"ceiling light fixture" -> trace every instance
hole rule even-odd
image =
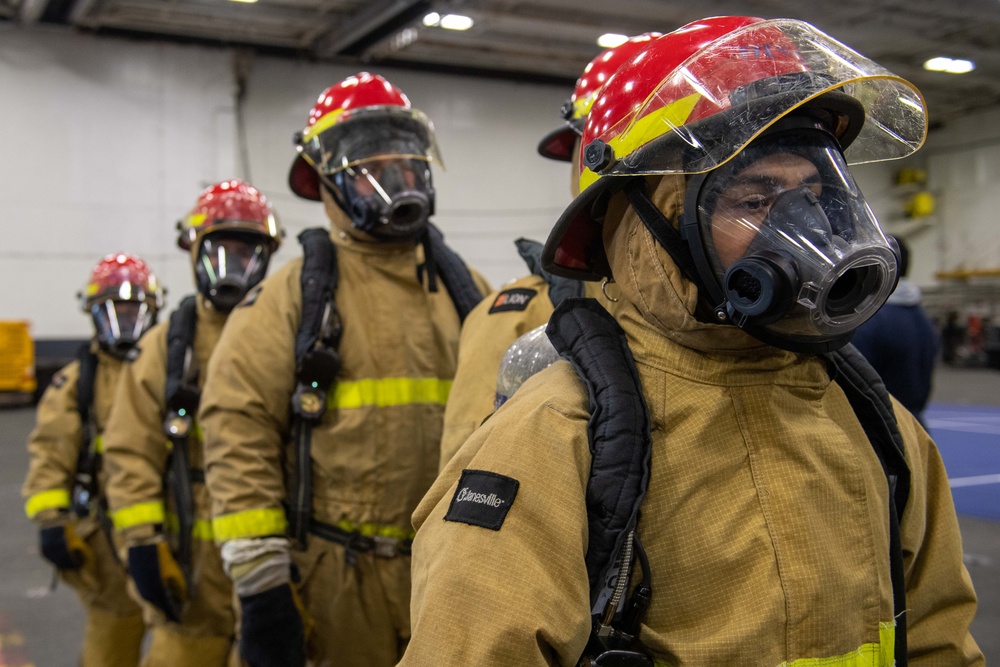
[[[441,17],[439,25],[442,28],[450,30],[463,31],[470,29],[474,24],[473,18],[467,16],[456,14],[448,14]]]
[[[253,4],[258,2],[258,0],[230,0],[233,2],[237,2],[247,4]]]
[[[422,21],[424,25],[430,27],[438,25],[441,19],[441,15],[436,12],[431,12],[424,16]]]
[[[597,40],[598,47],[607,48],[613,48],[619,46],[627,41],[628,41],[628,36],[614,33],[607,33],[600,36]]]
[[[962,59],[954,59],[942,56],[929,59],[923,65],[924,69],[931,71],[951,73],[954,74],[962,74],[970,72],[975,69],[975,65],[973,61]]]

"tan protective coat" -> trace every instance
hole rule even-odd
[[[410,514],[437,474],[443,405],[455,368],[460,319],[443,285],[433,295],[417,280],[418,249],[412,245],[363,243],[335,233],[339,281],[335,300],[344,324],[339,350],[344,363],[325,415],[312,436],[312,511],[314,520],[391,537],[410,536]],[[293,260],[261,284],[260,291],[232,313],[211,366],[199,418],[205,429],[208,483],[212,493],[217,540],[284,534],[286,492],[294,448],[290,443],[290,405],[295,386],[294,344],[301,317],[301,260]],[[312,535],[308,552],[292,551],[303,578],[301,592],[309,613],[318,621],[308,649],[314,664],[393,665],[409,635],[409,557],[377,558],[362,554],[356,567],[344,567],[344,549]],[[477,278],[483,294],[490,288]]]
[[[440,462],[442,469],[476,428],[493,412],[497,376],[502,359],[508,348],[520,336],[546,323],[554,310],[549,294],[549,286],[541,276],[528,275],[511,282],[485,298],[469,315],[463,323],[459,346],[458,366],[451,395],[445,410]],[[511,310],[490,312],[502,292],[512,289],[537,291],[524,310]],[[604,295],[598,283],[584,283],[584,296],[597,299],[607,308],[612,305]]]
[[[161,322],[140,340],[138,356],[125,366],[116,401],[105,435],[105,466],[108,476],[108,500],[115,523],[127,546],[146,543],[157,534],[156,521],[141,521],[145,513],[136,511],[164,502],[163,478],[168,456],[167,440],[163,428],[166,411],[165,389],[168,322]],[[193,483],[196,526],[193,544],[192,567],[197,595],[188,603],[181,624],[168,622],[159,612],[144,604],[148,619],[154,625],[153,646],[158,650],[149,652],[145,665],[171,664],[180,665],[224,665],[231,650],[235,631],[231,584],[222,569],[220,554],[210,535],[210,501],[204,484]],[[199,295],[192,367],[200,387],[204,382],[205,368],[220,336],[226,316],[215,311]],[[203,469],[202,445],[193,434],[189,441],[190,466],[194,469]]]
[[[74,530],[87,544],[94,558],[75,571],[60,571],[60,578],[77,591],[87,616],[81,660],[83,667],[134,667],[138,664],[142,639],[145,631],[141,607],[128,595],[126,571],[112,549],[107,536],[94,516],[72,520]],[[38,405],[36,426],[29,437],[30,465],[22,492],[34,520],[41,526],[56,524],[64,520],[72,490],[80,449],[83,443],[83,430],[78,411],[77,389],[79,362],[75,360],[57,373]],[[97,350],[98,363],[94,383],[94,403],[91,410],[95,438],[103,433],[122,366],[121,360]],[[44,509],[36,510],[39,499]],[[104,491],[103,478],[99,488]]]
[[[893,615],[888,548],[888,496],[884,474],[849,404],[818,358],[792,354],[762,345],[735,327],[701,324],[692,315],[698,296],[631,210],[619,198],[613,202],[605,237],[613,270],[624,294],[616,312],[635,358],[650,414],[653,441],[651,478],[638,529],[651,564],[653,596],[640,636],[659,664],[773,667],[888,667]],[[401,665],[575,665],[590,632],[589,595],[584,558],[587,542],[585,495],[591,463],[587,435],[589,412],[587,392],[568,363],[558,362],[530,380],[468,442],[444,470],[415,513],[412,620],[413,636]],[[945,473],[934,444],[912,416],[894,402],[912,476],[911,493],[902,522],[910,667],[984,665],[984,659],[967,629],[977,607],[971,582],[962,562],[961,540]],[[491,471],[517,479],[521,486],[499,531],[444,520],[463,468]],[[683,179],[664,179],[656,196],[661,210],[678,211],[683,193]]]

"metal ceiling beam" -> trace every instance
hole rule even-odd
[[[312,27],[319,20],[332,20],[332,15],[320,15],[316,11],[270,5],[251,4],[222,1],[207,2],[196,0],[189,0],[167,3],[162,0],[120,0],[116,3],[118,12],[123,13],[133,8],[143,11],[162,15],[165,21],[179,14],[193,15],[250,25],[257,21],[285,24],[293,23]]]
[[[340,54],[355,55],[371,45],[389,36],[402,27],[431,10],[430,0],[374,0],[339,27],[320,36],[313,42],[311,49],[318,58],[329,58]]]

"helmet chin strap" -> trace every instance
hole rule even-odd
[[[633,208],[654,238],[668,254],[686,279],[694,284],[702,295],[710,295],[714,292],[704,284],[698,271],[693,257],[686,241],[648,196],[645,180],[641,178],[630,179],[624,190]]]

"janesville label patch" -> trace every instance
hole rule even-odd
[[[515,499],[519,486],[518,480],[492,472],[467,469],[463,471],[448,511],[444,518],[447,521],[460,522],[493,530],[500,530],[509,510]]]
[[[535,289],[521,288],[513,288],[499,293],[489,311],[488,314],[510,311],[521,311],[525,310],[531,300],[537,293]]]

